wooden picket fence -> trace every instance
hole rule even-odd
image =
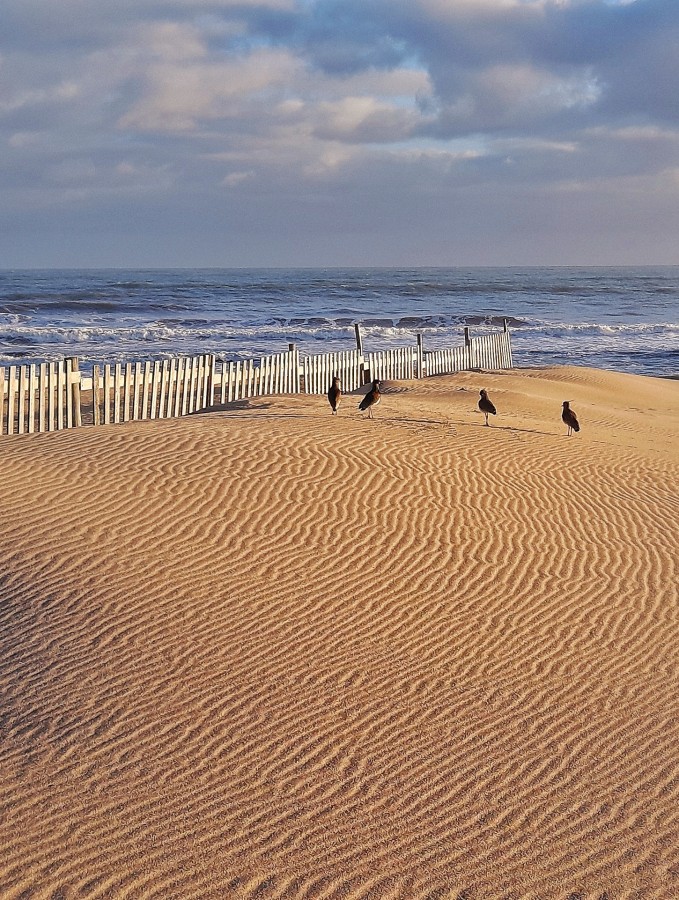
[[[510,333],[506,325],[503,332],[487,334],[474,337],[470,336],[469,329],[465,328],[465,346],[429,351],[425,356],[426,375],[430,376],[474,369],[509,369],[513,367]]]
[[[416,366],[415,353],[411,347],[402,347],[380,352],[372,352],[368,354],[368,369],[371,379],[388,380],[409,380],[415,378]]]
[[[94,365],[92,378],[82,377],[81,390],[92,390],[92,424],[116,424],[124,422],[160,418],[177,417],[205,409],[212,404],[214,396],[214,356],[201,356],[144,363],[105,365],[101,371],[99,365]]]
[[[81,372],[76,358],[69,358],[59,362],[0,367],[0,435],[47,432],[88,425],[115,424],[133,421],[182,416],[247,398],[278,394],[326,394],[333,377],[339,375],[344,393],[354,391],[370,380],[405,380],[474,369],[507,369],[513,366],[510,335],[506,322],[503,331],[471,337],[468,327],[464,331],[464,346],[424,352],[419,335],[416,347],[403,347],[364,354],[359,329],[356,325],[357,349],[302,357],[292,343],[287,352],[239,362],[222,361],[211,355],[147,362],[94,365],[91,377]]]
[[[343,391],[350,392],[358,389],[365,382],[365,360],[361,352],[357,350],[335,352],[305,357],[302,361],[303,392],[309,394],[326,394],[334,376],[339,376]]]
[[[215,358],[211,357],[214,368],[211,376],[213,384],[220,386],[220,400],[222,404],[252,397],[277,394],[294,394],[300,392],[300,366],[299,351],[291,344],[288,352],[261,358],[257,362],[253,359],[240,362],[225,362],[221,364],[221,372],[217,372]]]
[[[67,359],[59,362],[4,367],[0,367],[0,435],[5,433],[9,435],[60,430],[82,425],[79,384],[81,377],[75,360]]]

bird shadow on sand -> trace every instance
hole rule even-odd
[[[237,411],[257,411],[271,408],[273,404],[268,402],[261,402],[261,398],[245,398],[244,399],[216,405],[207,410],[202,410],[202,412],[227,413]],[[256,405],[251,402],[254,399],[258,401]]]
[[[466,428],[474,428],[487,429],[489,433],[495,431],[500,431],[514,433],[536,434],[546,436],[554,436],[556,432],[510,426],[500,425],[493,425],[487,426],[482,423],[473,423],[449,420],[416,418],[401,418],[382,416],[376,415],[373,420],[377,423],[382,422],[394,425],[404,425],[418,426],[422,425],[439,426],[449,428],[453,431]]]
[[[450,427],[454,424],[449,421],[437,419],[411,418],[400,418],[374,415],[373,421],[378,422],[383,422],[391,424],[424,425]],[[367,416],[360,417],[367,419]]]
[[[522,428],[514,426],[494,425],[487,426],[482,423],[455,423],[456,427],[460,427],[477,428],[490,431],[505,431],[513,433],[519,433],[534,434],[548,436],[552,436],[556,433],[552,431],[547,432],[537,429]]]

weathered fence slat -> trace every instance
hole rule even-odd
[[[203,357],[199,356],[195,358],[195,370],[194,393],[194,411],[200,411],[202,402],[204,368],[203,361]]]
[[[175,378],[174,416],[177,417],[181,415],[182,401],[182,392],[184,376],[184,359],[180,358],[177,362]]]
[[[16,379],[16,366],[9,366],[8,391],[8,432],[7,430],[8,435],[14,434],[15,398],[17,386]]]
[[[122,404],[122,419],[125,424],[130,420],[130,403],[132,388],[132,364],[128,362],[125,366],[124,382]]]
[[[258,373],[255,369],[254,360],[250,359],[243,363],[241,377],[242,379],[240,393],[241,399],[245,399],[254,396],[261,396],[264,392],[264,386],[266,378],[266,370],[265,366],[260,366]]]
[[[202,409],[208,408],[210,392],[211,370],[211,357],[208,355],[203,355],[203,379],[202,402]]]
[[[56,411],[55,404],[56,400],[55,393],[55,363],[48,363],[46,367],[46,390],[47,406],[46,413],[47,419],[46,424],[47,430],[51,432],[55,430],[55,419]]]
[[[122,379],[122,367],[121,363],[116,363],[114,371],[113,388],[114,392],[113,399],[113,420],[114,424],[120,424],[121,420],[121,401]]]
[[[34,433],[35,429],[36,399],[35,393],[37,385],[36,382],[36,368],[33,363],[28,367],[28,426],[27,430],[29,434]]]
[[[75,356],[72,360],[72,385],[71,387],[73,398],[74,427],[82,427],[82,421],[81,388],[81,375],[79,365],[79,359]]]
[[[111,424],[111,395],[112,385],[111,364],[104,364],[104,388],[103,392],[104,412],[104,425]]]
[[[190,359],[184,358],[184,364],[182,382],[182,391],[181,416],[187,415],[189,399],[189,390],[191,375]]]
[[[220,401],[222,405],[227,402],[228,390],[228,377],[229,368],[226,361],[222,361],[221,368]]]
[[[159,393],[158,412],[158,418],[164,418],[168,378],[168,360],[162,360],[161,368]]]
[[[203,370],[202,357],[195,357],[193,361],[195,372],[195,376],[193,386],[193,411],[199,411],[201,407],[202,389],[202,380]]]
[[[92,388],[92,398],[93,420],[93,424],[97,425],[101,424],[100,393],[100,374],[99,365],[93,365]]]
[[[164,412],[164,416],[171,419],[173,410],[173,392],[176,379],[176,360],[171,358],[168,362],[167,371],[167,381],[166,404]]]
[[[153,364],[151,383],[150,408],[150,419],[155,419],[156,417],[158,397],[160,378],[160,362],[156,360]]]
[[[235,386],[235,366],[234,362],[229,362],[228,367],[227,398],[227,402],[231,402],[234,398]]]
[[[22,365],[19,368],[19,381],[18,412],[17,434],[23,434],[25,429],[25,405],[26,383],[26,366]]]
[[[197,357],[197,371],[196,394],[196,400],[195,407],[196,411],[200,411],[203,407],[203,400],[205,377],[206,372],[204,355]]]
[[[188,386],[187,410],[188,414],[193,413],[195,405],[195,398],[196,362],[195,357],[187,361],[189,375]]]
[[[61,430],[65,427],[64,418],[64,398],[66,386],[65,367],[64,362],[61,361],[56,364],[56,381],[57,397],[56,402],[57,424],[57,430]]]
[[[40,363],[37,368],[37,425],[38,433],[44,433],[46,429],[47,380],[47,363]]]
[[[211,409],[214,405],[216,372],[216,358],[213,354],[208,357],[209,363],[208,390],[207,395],[207,404]]]
[[[237,360],[235,367],[234,390],[234,401],[237,401],[241,399],[241,362]]]
[[[65,428],[72,428],[74,420],[73,415],[73,396],[71,383],[72,379],[72,360],[69,358],[65,360],[65,382],[66,404],[66,419]]]

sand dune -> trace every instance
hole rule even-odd
[[[345,397],[335,419],[323,398],[265,398],[188,418],[2,439],[0,522],[1,723],[0,728],[0,896],[4,898],[313,898],[679,897],[679,538],[679,383],[575,368],[447,377],[389,385],[372,423],[357,413],[357,397]],[[559,417],[562,399],[571,400],[583,430],[569,439]],[[485,386],[499,411],[487,429],[475,402]]]

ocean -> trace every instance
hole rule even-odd
[[[78,270],[0,270],[0,365],[57,360],[66,356],[78,356],[83,370],[95,363],[162,359],[175,356],[208,353],[233,360],[280,352],[294,341],[303,354],[354,347],[354,322],[361,323],[366,351],[410,344],[420,332],[426,350],[461,344],[464,324],[477,334],[510,321],[515,365],[529,367],[559,364],[591,366],[631,373],[661,376],[679,376],[679,270],[679,266],[644,268],[465,268]]]

